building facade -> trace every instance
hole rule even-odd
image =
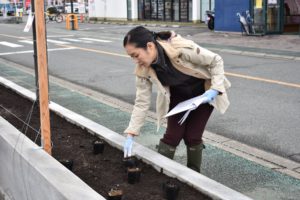
[[[86,4],[88,8],[89,17],[100,19],[112,20],[153,21],[192,22],[197,23],[204,22],[206,18],[206,10],[215,10],[215,31],[241,31],[241,26],[237,13],[246,17],[246,11],[249,12],[256,33],[268,34],[293,33],[300,32],[300,0],[73,0],[73,2]],[[31,0],[0,0],[0,3],[23,4],[26,9],[29,5]],[[45,6],[54,5],[65,5],[65,3],[71,2],[71,0],[45,0]]]
[[[193,1],[191,0],[138,0],[138,19],[141,20],[147,20],[168,21],[180,21],[187,22],[192,20],[192,12]]]
[[[215,5],[216,5],[215,9],[216,13],[215,28],[216,31],[241,31],[241,24],[237,13],[239,13],[246,18],[247,16],[247,11],[249,11],[252,22],[256,33],[269,34],[294,33],[300,33],[300,0],[225,0],[216,0]]]
[[[214,0],[121,0],[89,0],[89,16],[93,17],[118,20],[131,20],[135,21],[140,20],[167,21],[184,22],[193,22],[197,23],[201,21],[205,21],[205,11],[209,9],[213,9]]]
[[[215,31],[241,31],[241,24],[237,13],[245,17],[248,10],[253,26],[256,33],[269,34],[296,33],[300,33],[300,0],[72,0],[75,2],[85,4],[88,6],[89,17],[108,20],[157,21],[186,22],[200,23],[205,21],[206,17],[206,10],[215,10]],[[71,0],[45,0],[45,6],[54,5],[65,5],[65,3],[71,2]],[[30,4],[30,0],[0,0],[1,3],[22,4],[26,7]]]

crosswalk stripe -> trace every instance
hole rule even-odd
[[[58,44],[71,44],[69,42],[59,41],[57,40],[47,39],[47,42]]]
[[[60,39],[74,42],[81,42],[82,40],[75,39],[69,38],[62,38]]]
[[[91,41],[101,42],[108,43],[113,41],[107,40],[96,39],[90,38],[79,38],[81,39]]]
[[[102,42],[106,43],[113,42],[109,40],[105,40],[90,38],[81,38],[77,39],[69,38],[61,38],[62,40],[66,40],[64,41],[55,40],[49,39],[47,39],[47,42],[57,44],[71,44],[69,42],[79,42],[86,43],[98,42]],[[8,42],[4,41],[1,41],[0,44],[1,45],[12,47],[12,48],[23,47],[23,45]],[[33,44],[33,41],[31,40],[18,40],[18,42],[23,43],[29,44]],[[66,42],[66,41],[70,41],[68,42]]]
[[[8,46],[13,48],[22,47],[24,46],[22,45],[16,44],[4,41],[2,41],[1,43],[0,41],[0,45]]]
[[[29,51],[24,51],[12,52],[0,53],[0,56],[10,55],[19,54],[33,53],[35,51],[31,50],[27,50]],[[60,51],[69,50],[78,49],[75,47],[68,47],[66,48],[62,48],[48,49],[48,52],[56,51]]]
[[[47,35],[47,38],[53,38],[58,37],[56,38],[67,37],[72,37],[75,35]]]
[[[79,42],[88,43],[92,43],[92,41],[86,41],[77,39],[67,38],[62,38],[60,39],[72,42]]]
[[[19,42],[29,44],[33,44],[33,41],[29,40],[18,40]]]

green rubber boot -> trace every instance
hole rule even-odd
[[[174,158],[174,154],[175,154],[176,147],[171,146],[161,141],[160,140],[158,147],[158,153],[162,154],[160,155],[164,155],[164,156],[169,158],[172,159]]]
[[[204,147],[204,144],[203,143],[193,146],[187,146],[187,167],[192,169],[200,173],[202,158],[202,151]]]

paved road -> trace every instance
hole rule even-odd
[[[225,61],[228,77],[233,85],[229,93],[232,105],[225,116],[215,112],[208,124],[207,129],[216,133],[297,161],[300,161],[299,137],[300,129],[298,124],[300,118],[299,99],[300,95],[299,88],[300,61],[253,57],[220,53]],[[124,35],[132,26],[80,24],[81,31],[66,31],[63,24],[48,24],[49,73],[53,75],[105,93],[133,104],[135,93],[134,89],[133,62],[126,56],[122,46],[122,39]],[[31,33],[22,33],[23,25],[13,25],[1,24],[0,45],[0,57],[24,65],[33,69],[32,53],[27,51],[32,49],[32,45],[27,41],[32,39]],[[192,38],[200,29],[196,27],[171,28],[184,36]],[[153,30],[161,30],[164,28],[149,27]]]

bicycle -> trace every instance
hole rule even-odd
[[[51,21],[56,21],[57,23],[61,23],[63,20],[63,15],[59,13],[55,13],[51,14],[48,12],[46,12],[46,16],[45,17],[46,23],[50,22]]]

